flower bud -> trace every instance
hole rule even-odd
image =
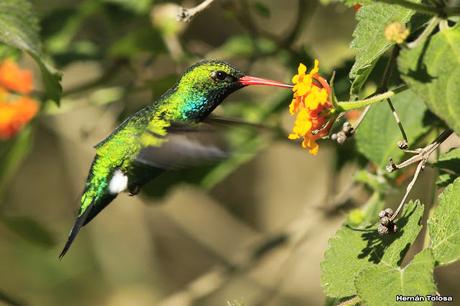
[[[407,29],[405,25],[399,22],[394,22],[387,25],[384,31],[385,38],[389,41],[392,42],[399,44],[403,43],[407,38],[409,34],[409,30]]]

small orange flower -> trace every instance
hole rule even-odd
[[[357,12],[361,9],[362,5],[360,4],[355,4],[353,7],[354,11]]]
[[[298,72],[292,79],[294,86],[293,90],[294,94],[293,99],[289,107],[291,115],[296,115],[294,126],[292,131],[288,138],[293,140],[303,138],[302,146],[309,149],[309,152],[313,155],[318,154],[319,146],[315,141],[323,137],[328,134],[333,122],[330,118],[334,111],[333,106],[330,100],[331,89],[326,80],[319,75],[319,61],[316,59],[313,68],[308,74],[306,66],[301,63],[298,68]]]
[[[32,75],[30,71],[20,69],[15,62],[10,59],[7,59],[0,63],[0,139],[7,139],[17,134],[21,128],[31,120],[36,114],[38,110],[38,103],[27,95],[32,89]],[[17,95],[21,94],[25,95]]]
[[[36,101],[28,97],[23,96],[12,102],[0,101],[0,139],[8,139],[17,134],[22,127],[27,123],[34,117],[38,110],[38,105]]]
[[[22,94],[28,94],[31,92],[33,84],[32,81],[32,75],[31,71],[25,70],[21,70],[17,64],[11,59],[5,59],[0,65],[0,86],[8,90],[15,91]]]

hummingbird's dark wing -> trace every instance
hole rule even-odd
[[[206,118],[203,122],[216,126],[224,126],[228,127],[241,126],[253,128],[260,130],[272,131],[276,129],[276,128],[265,124],[259,123],[250,122],[242,119],[236,118],[230,118],[218,116],[211,115]]]
[[[200,124],[196,125],[180,123],[173,123],[167,129],[167,135],[163,137],[165,141],[159,146],[145,146],[136,157],[136,162],[147,165],[151,167],[163,169],[177,169],[187,167],[195,166],[224,159],[229,157],[230,151],[222,134],[217,127],[207,124]]]

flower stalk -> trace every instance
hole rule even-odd
[[[378,103],[392,97],[397,94],[407,89],[407,85],[402,85],[398,87],[380,94],[375,95],[365,99],[354,101],[341,101],[337,102],[338,112],[343,112],[361,108]]]

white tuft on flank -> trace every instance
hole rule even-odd
[[[109,192],[113,194],[117,194],[123,191],[127,188],[128,182],[128,177],[121,171],[117,169],[115,171],[109,184]]]

